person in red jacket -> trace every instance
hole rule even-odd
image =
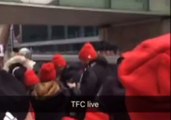
[[[170,64],[171,60],[170,53],[171,50],[170,45],[170,39],[171,35],[170,34],[166,34],[152,39],[146,40],[139,44],[136,48],[131,51],[127,52],[123,55],[124,59],[121,64],[119,70],[119,74],[123,84],[126,89],[127,100],[126,104],[131,118],[131,120],[170,120],[170,95],[171,91],[170,84]],[[135,97],[139,101],[137,101],[132,98],[132,100],[131,101],[131,96]],[[147,96],[149,97],[144,97],[140,100],[141,96]],[[157,112],[154,111],[159,111]]]

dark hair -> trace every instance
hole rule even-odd
[[[13,52],[18,53],[19,52],[19,48],[13,48]]]
[[[68,67],[64,69],[61,75],[61,80],[64,84],[65,86],[67,82],[78,82],[81,76],[82,72],[81,72],[83,68],[81,64],[81,66],[77,66],[73,64],[71,65],[68,66]]]

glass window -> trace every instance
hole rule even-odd
[[[84,30],[85,34],[84,32],[85,36],[86,37],[95,36],[95,34],[94,27],[88,26],[89,27],[85,27]]]
[[[32,47],[33,52],[35,53],[39,53],[44,54],[42,53],[46,54],[54,52],[56,52],[57,48],[57,46],[53,45],[49,45],[45,46],[42,46]]]
[[[32,48],[34,53],[37,54],[35,53],[42,54],[52,54],[56,53],[69,54],[78,54],[84,44],[85,43],[75,43],[77,44],[72,44],[56,45],[52,45],[40,46],[34,47]],[[110,50],[115,51],[113,50],[117,49],[117,46],[108,44],[108,43],[103,42],[99,41],[100,42],[91,42],[97,51],[98,50],[103,51]]]
[[[65,37],[65,30],[64,26],[52,26],[52,37],[53,41],[55,39],[64,39]]]
[[[50,45],[42,46],[32,47],[33,52],[36,54],[41,54],[56,53],[62,53],[67,54],[74,53],[78,53],[81,48],[83,44],[67,44],[63,45]]]
[[[24,42],[29,42],[40,41],[44,41],[48,39],[48,37],[47,26],[43,25],[23,25],[22,29],[23,35],[22,33],[23,37],[22,35],[23,41]]]
[[[69,39],[70,38],[74,38],[81,37],[81,27],[73,26],[69,26],[68,29],[67,34]]]
[[[99,34],[99,27],[95,27],[95,35],[98,36]]]

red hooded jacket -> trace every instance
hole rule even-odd
[[[128,110],[130,113],[131,120],[170,120],[170,113],[169,111],[170,103],[169,99],[165,99],[167,100],[161,98],[164,96],[168,96],[168,98],[169,98],[171,90],[170,87],[170,34],[167,34],[156,38],[144,41],[137,46],[136,48],[131,51],[127,52],[123,55],[124,59],[119,69],[119,74],[123,84],[126,89],[126,95],[129,96],[133,96],[138,98],[138,96],[147,96],[151,97],[149,99],[147,98],[140,101],[136,104],[132,102],[128,102],[129,100],[127,100],[127,105]],[[153,112],[151,111],[144,113],[133,111],[133,107],[134,109],[136,105],[136,108],[140,108],[144,107],[144,111],[146,108],[147,110],[153,108],[161,110],[168,110],[168,113],[167,111],[163,112]],[[131,98],[127,97],[127,99]]]

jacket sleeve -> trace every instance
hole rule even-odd
[[[84,72],[81,80],[80,87],[81,95],[86,96],[94,96],[95,95],[97,91],[95,91],[95,90],[97,83],[98,79],[97,81],[97,77],[94,71],[87,70],[89,71]]]
[[[24,75],[26,71],[26,68],[21,66],[19,67],[15,67],[12,71],[12,75],[18,80],[24,82]]]

